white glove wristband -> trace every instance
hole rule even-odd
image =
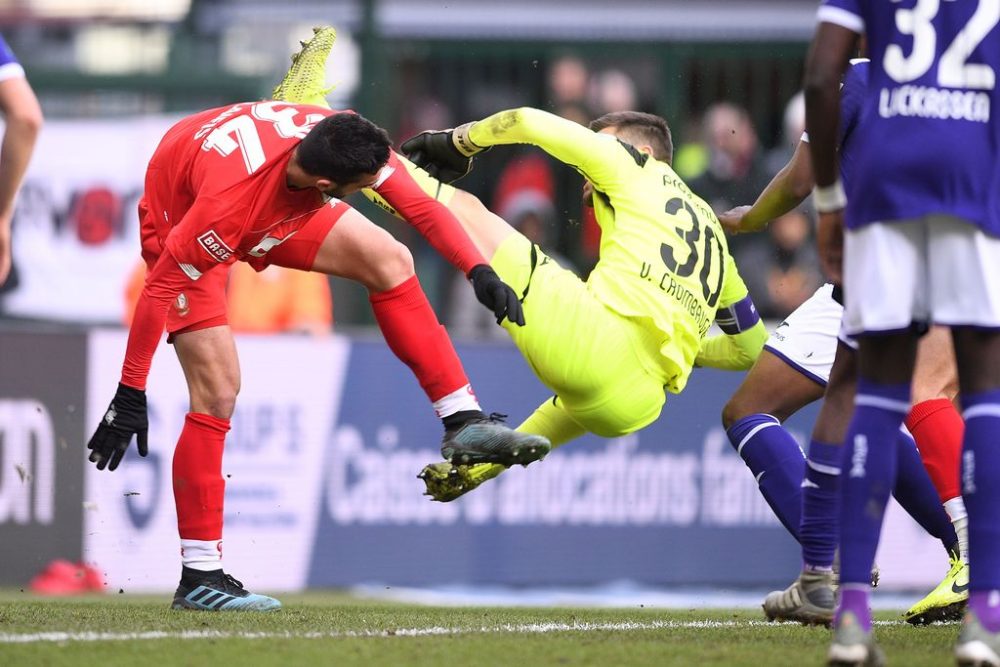
[[[838,179],[833,184],[823,187],[815,187],[813,190],[813,201],[816,211],[820,213],[828,213],[843,210],[847,204],[847,198],[841,181]]]
[[[470,122],[456,127],[452,132],[452,138],[453,144],[460,153],[466,157],[470,157],[484,150],[482,147],[478,146],[470,139],[469,134],[474,122]]]

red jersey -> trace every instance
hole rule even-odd
[[[304,224],[325,202],[320,192],[313,188],[293,190],[286,185],[286,169],[294,149],[314,125],[332,112],[323,108],[274,102],[236,104],[227,108],[210,110],[185,118],[167,132],[150,161],[145,184],[146,201],[155,222],[155,239],[143,239],[144,249],[159,254],[165,248],[192,280],[219,264],[229,264],[243,257],[261,255]]]
[[[291,190],[286,184],[286,167],[296,146],[321,119],[338,112],[319,107],[267,101],[208,110],[183,119],[168,131],[154,153],[148,167],[141,211],[146,217],[142,242],[144,258],[156,259],[136,307],[121,382],[136,388],[144,388],[153,353],[161,337],[170,303],[191,280],[197,280],[205,272],[241,259],[260,267],[258,260],[305,225],[314,214],[324,215],[330,209],[318,189]],[[425,194],[392,154],[374,188],[430,241],[439,252],[464,273],[485,261],[453,215],[441,203]]]

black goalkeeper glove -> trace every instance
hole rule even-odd
[[[475,265],[469,273],[468,277],[472,283],[476,297],[481,303],[494,312],[498,325],[506,317],[510,322],[521,326],[525,325],[522,305],[513,289],[501,280],[494,270],[486,264]]]
[[[87,445],[91,451],[89,461],[94,462],[100,471],[107,467],[111,472],[118,467],[133,437],[137,436],[138,453],[145,458],[148,452],[148,425],[146,397],[145,392],[119,383],[117,391],[104,416]]]
[[[466,175],[472,169],[472,156],[487,149],[474,145],[468,137],[472,122],[454,129],[438,131],[427,131],[410,138],[401,145],[401,150],[414,163],[442,182],[450,183]]]

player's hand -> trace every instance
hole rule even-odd
[[[112,471],[118,467],[133,437],[137,437],[138,453],[145,458],[148,452],[147,436],[148,432],[148,422],[145,392],[119,383],[118,389],[99,425],[87,445],[91,451],[89,461],[95,463],[99,471],[107,468]]]
[[[820,260],[823,269],[829,279],[836,284],[842,284],[843,272],[844,225],[843,216],[843,210],[831,212],[820,213],[817,235],[817,241]]]
[[[485,149],[472,143],[468,136],[470,123],[454,129],[435,131],[426,131],[410,138],[401,145],[402,152],[414,163],[442,182],[450,183],[466,175],[472,169],[472,157]]]
[[[522,305],[513,289],[501,280],[494,270],[486,264],[481,264],[472,268],[468,275],[477,298],[481,303],[494,312],[498,325],[506,317],[510,322],[524,327],[525,322]]]
[[[752,228],[745,223],[745,217],[752,207],[748,205],[744,205],[729,210],[718,215],[719,220],[726,232],[732,235],[749,232],[758,231],[764,227]]]
[[[12,261],[11,236],[11,221],[0,218],[0,287],[5,283],[10,273]]]

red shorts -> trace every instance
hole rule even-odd
[[[178,334],[228,324],[226,290],[230,266],[221,266],[206,272],[180,293],[172,305],[168,314],[166,327],[169,343]],[[327,235],[337,221],[350,208],[347,204],[339,203],[333,207],[326,206],[318,210],[291,238],[276,246],[260,257],[247,257],[246,261],[258,272],[273,264],[279,266],[305,271],[311,271],[316,256]],[[164,251],[165,237],[161,239],[162,225],[158,228],[153,214],[144,196],[139,203],[139,216],[141,221],[142,257],[150,270]]]

